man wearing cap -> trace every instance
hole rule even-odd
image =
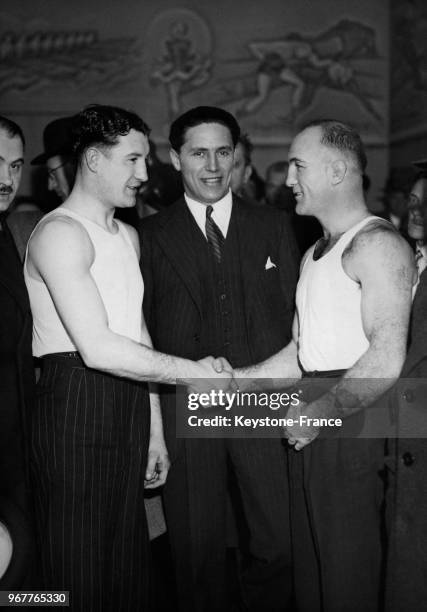
[[[72,152],[71,140],[72,136],[71,131],[72,117],[62,117],[47,124],[44,130],[43,135],[44,151],[30,162],[33,165],[45,165],[48,173],[48,189],[55,192],[62,202],[68,197],[74,183],[76,168]]]
[[[408,233],[416,242],[416,261],[419,277],[413,304],[409,337],[410,341],[408,352],[399,381],[391,396],[392,409],[396,427],[394,439],[389,440],[389,456],[387,460],[389,485],[387,493],[387,508],[389,540],[386,580],[386,612],[403,612],[422,608],[427,599],[427,496],[426,492],[427,470],[427,384],[427,271],[426,247],[427,227],[427,160],[421,160],[413,163],[421,171],[411,190],[408,201]]]
[[[294,291],[298,267],[297,248],[283,212],[250,205],[231,193],[230,185],[235,149],[241,130],[231,114],[220,108],[203,106],[190,109],[172,123],[170,131],[171,159],[175,168],[181,172],[185,195],[169,208],[147,219],[143,227],[142,269],[146,289],[144,303],[147,323],[155,348],[195,360],[204,354],[224,355],[234,367],[248,364],[258,357],[270,355],[289,339],[294,305]],[[240,498],[242,507],[238,521],[246,536],[245,546],[249,549],[249,562],[242,574],[242,593],[246,610],[270,612],[286,609],[291,593],[291,570],[288,510],[286,452],[279,439],[180,439],[176,437],[176,402],[174,388],[163,386],[160,391],[166,440],[173,464],[164,494],[167,523],[176,570],[179,608],[183,612],[221,612],[227,609],[226,570],[226,498],[228,465],[232,468],[234,498]]]
[[[6,219],[7,212],[15,197],[20,184],[24,159],[24,136],[20,127],[12,121],[0,115],[0,519],[7,523],[5,513],[7,509],[18,526],[21,537],[21,542],[14,542],[15,563],[0,581],[0,588],[18,588],[30,585],[24,581],[30,559],[29,551],[25,549],[30,532],[28,531],[32,522],[32,515],[26,483],[26,446],[27,420],[31,413],[34,393],[34,371],[31,346],[32,321],[29,301],[22,272],[22,265]],[[16,572],[19,554],[28,556],[17,576]],[[15,575],[11,583],[11,572]]]

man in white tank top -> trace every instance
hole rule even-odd
[[[311,418],[347,418],[368,407],[390,387],[399,375],[405,355],[412,286],[416,279],[413,256],[407,244],[388,222],[370,216],[363,197],[362,176],[367,162],[360,136],[349,126],[333,120],[312,123],[297,135],[290,147],[287,185],[292,188],[297,201],[296,213],[315,216],[322,225],[325,237],[308,250],[302,262],[298,288],[293,341],[274,357],[258,365],[236,372],[236,376],[267,378],[298,378],[302,376],[335,375],[328,390],[313,400],[307,399],[313,387],[301,382],[301,404],[289,410],[287,417],[298,420],[301,415]],[[294,449],[290,453],[291,509],[297,609],[303,612],[354,612],[378,610],[381,594],[381,517],[382,483],[378,474],[383,466],[383,440],[331,438],[319,437],[319,429],[305,424],[288,428],[285,434]],[[246,387],[255,387],[257,383],[248,381]]]
[[[162,429],[158,397],[152,387],[149,398],[145,382],[150,381],[176,384],[177,379],[188,379],[196,392],[197,380],[204,378],[222,388],[225,379],[231,379],[230,372],[215,373],[213,357],[196,362],[154,352],[142,313],[143,283],[139,268],[139,241],[135,230],[114,219],[115,208],[133,207],[140,184],[147,180],[146,159],[149,152],[148,127],[137,115],[118,108],[94,105],[79,113],[74,120],[74,150],[77,160],[76,180],[70,196],[38,224],[29,242],[25,267],[25,276],[34,318],[33,351],[43,362],[38,404],[32,420],[32,464],[36,501],[40,556],[45,589],[69,590],[73,610],[100,611],[148,610],[148,570],[149,556],[143,497],[144,487],[153,488],[164,483],[169,465]]]

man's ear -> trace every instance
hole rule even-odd
[[[347,163],[343,160],[335,160],[329,163],[328,172],[332,185],[337,185],[341,183],[344,179],[346,175],[347,171]]]
[[[253,166],[249,165],[245,167],[245,168],[243,180],[243,184],[246,184],[248,181],[252,173],[252,167]]]
[[[91,172],[96,172],[98,168],[100,160],[101,154],[98,149],[94,147],[90,147],[85,151],[84,156],[85,161],[88,168]]]
[[[170,148],[169,153],[172,164],[177,171],[181,171],[181,165],[179,155],[173,148]]]

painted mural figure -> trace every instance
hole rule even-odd
[[[260,60],[257,73],[257,94],[244,104],[241,113],[251,113],[259,109],[267,99],[273,85],[284,84],[290,85],[293,89],[291,97],[291,114],[297,111],[300,106],[305,87],[305,81],[298,73],[298,65],[305,64],[317,68],[332,68],[336,64],[335,73],[343,75],[347,69],[330,59],[318,57],[309,43],[301,40],[287,40],[249,43],[250,51]]]
[[[165,85],[169,99],[169,104],[172,114],[176,114],[180,112],[181,108],[181,103],[180,99],[182,86],[186,83],[190,83],[194,86],[199,86],[206,82],[210,75],[209,71],[211,64],[210,59],[200,56],[194,49],[193,44],[188,35],[188,26],[185,22],[177,21],[172,26],[170,30],[170,37],[165,40],[165,44],[166,52],[161,59],[161,66],[153,72],[152,76],[153,82],[160,82]]]

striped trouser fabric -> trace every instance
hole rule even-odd
[[[38,384],[38,397],[31,424],[31,470],[35,495],[37,531],[44,589],[70,591],[71,610],[87,612],[149,611],[149,546],[143,496],[144,476],[148,446],[150,419],[148,393],[143,385],[86,368],[80,358],[55,357],[43,359],[42,375]]]

